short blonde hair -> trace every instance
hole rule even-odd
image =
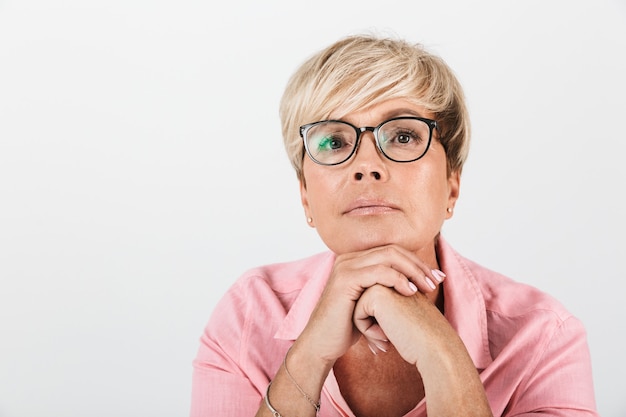
[[[289,158],[300,180],[303,180],[302,165],[305,151],[299,133],[299,127],[304,124],[327,119],[331,113],[345,114],[366,108],[391,98],[402,98],[421,106],[433,114],[438,126],[436,137],[445,148],[449,172],[461,171],[469,150],[470,122],[462,88],[452,71],[442,59],[426,51],[422,45],[409,43],[403,40],[363,35],[357,35],[344,38],[317,53],[304,62],[289,80],[280,104],[280,114],[284,143]]]

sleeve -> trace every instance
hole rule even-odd
[[[245,301],[245,288],[235,285],[225,295],[216,306],[206,327],[200,339],[200,345],[193,364],[192,389],[190,413],[190,417],[211,417],[218,416],[247,417],[254,415],[259,406],[262,395],[244,371],[240,367],[242,350],[246,348],[246,330],[248,311],[249,307]]]
[[[522,383],[522,395],[505,415],[511,417],[535,416],[564,417],[599,417],[596,409],[590,356],[587,342],[586,333],[581,322],[574,317],[569,317],[558,326],[536,364],[535,368]]]

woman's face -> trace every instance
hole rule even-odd
[[[459,193],[459,175],[455,172],[448,177],[445,150],[436,138],[436,131],[426,154],[419,160],[408,163],[400,163],[389,160],[378,151],[372,132],[365,131],[362,135],[356,154],[340,165],[324,166],[315,163],[308,156],[304,156],[303,167],[304,181],[301,185],[301,197],[306,216],[312,219],[311,225],[315,227],[325,244],[334,252],[339,254],[363,250],[387,244],[396,244],[423,256],[425,261],[430,256],[434,261],[434,241],[445,219],[452,215],[446,209],[453,208]],[[417,116],[429,118],[433,116],[421,107],[402,99],[393,99],[340,118],[356,126],[375,126],[391,118],[401,116]]]

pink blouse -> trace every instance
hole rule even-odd
[[[589,352],[583,324],[554,299],[534,288],[514,281],[460,256],[441,238],[437,248],[440,268],[448,276],[444,282],[445,316],[464,342],[483,382],[494,416],[524,416],[539,412],[544,416],[598,416],[596,411]],[[268,384],[278,369],[286,352],[303,329],[323,290],[333,264],[334,256],[330,251],[298,261],[264,266],[247,272],[232,286],[217,305],[202,336],[193,371],[191,417],[249,417],[254,415],[260,404]],[[321,417],[354,416],[340,393],[335,377],[331,371],[324,385],[321,398]],[[422,400],[406,417],[426,416],[426,403]]]

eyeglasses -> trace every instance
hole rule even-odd
[[[373,132],[378,150],[387,158],[393,161],[402,163],[416,161],[425,155],[431,142],[433,130],[437,128],[437,122],[433,120],[419,117],[397,117],[383,122],[375,127],[357,127],[347,122],[336,120],[328,120],[307,124],[300,127],[300,133],[308,156],[315,162],[322,165],[337,165],[347,161],[356,153],[362,133],[366,131]]]

